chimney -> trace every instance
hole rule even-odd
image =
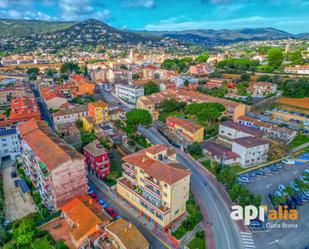
[[[93,200],[90,196],[89,200],[89,204],[92,205],[93,204]]]

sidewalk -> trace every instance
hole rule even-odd
[[[117,196],[117,194],[110,190],[111,189],[104,184],[104,183],[93,176],[92,175],[88,175],[88,176],[94,184],[112,200],[114,201],[116,206],[117,205],[121,206],[121,209],[128,213],[135,218],[138,222],[142,223],[145,228],[146,228],[156,237],[164,244],[169,248],[173,248],[177,249],[179,247],[175,247],[175,246],[168,238],[167,233],[163,233],[159,230],[152,224],[147,221],[143,216],[141,216],[133,209],[121,198]]]

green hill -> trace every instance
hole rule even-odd
[[[0,20],[0,39],[8,39],[21,37],[37,33],[44,34],[44,33],[53,32],[68,28],[77,23],[78,22],[68,22],[48,21],[26,20],[1,19]]]

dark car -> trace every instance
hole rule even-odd
[[[15,187],[18,187],[19,184],[19,180],[14,180]]]
[[[11,174],[12,179],[13,178],[17,177],[17,175],[16,171],[12,171]]]

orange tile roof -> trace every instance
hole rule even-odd
[[[98,102],[94,102],[88,103],[88,107],[96,107],[107,108],[108,106],[106,102],[102,101],[96,101]]]
[[[40,93],[44,100],[47,101],[57,97],[64,98],[66,98],[61,92],[57,91],[54,89],[53,89],[46,87],[41,87],[40,89]]]
[[[178,125],[184,129],[192,133],[193,133],[199,130],[204,127],[197,124],[191,122],[187,120],[180,119],[175,117],[169,117],[166,119],[166,123],[170,122]]]
[[[76,197],[61,208],[63,213],[67,215],[72,222],[74,222],[76,227],[72,229],[70,233],[74,240],[78,241],[84,237],[92,234],[97,231],[97,225],[105,224],[109,224],[109,219],[104,213],[101,207],[92,199],[86,195],[84,196]]]
[[[144,170],[147,174],[156,179],[164,182],[171,185],[191,174],[190,171],[185,168],[181,167],[181,165],[177,165],[177,168],[175,163],[171,163],[155,160],[147,156],[146,152],[152,153],[156,154],[162,151],[164,146],[167,151],[170,147],[163,145],[157,145],[154,149],[151,147],[133,154],[128,155],[123,158],[122,157],[123,161],[138,167]]]
[[[126,249],[143,249],[148,248],[149,244],[148,242],[138,229],[133,225],[122,218],[118,220],[111,224],[106,227],[107,232],[113,236],[117,237],[122,243]]]
[[[35,155],[37,155],[42,162],[46,165],[48,170],[51,171],[57,167],[70,160],[77,159],[75,158],[83,159],[83,156],[68,145],[63,142],[47,125],[44,121],[31,120],[19,125],[20,134],[23,140],[30,146],[33,151]]]

